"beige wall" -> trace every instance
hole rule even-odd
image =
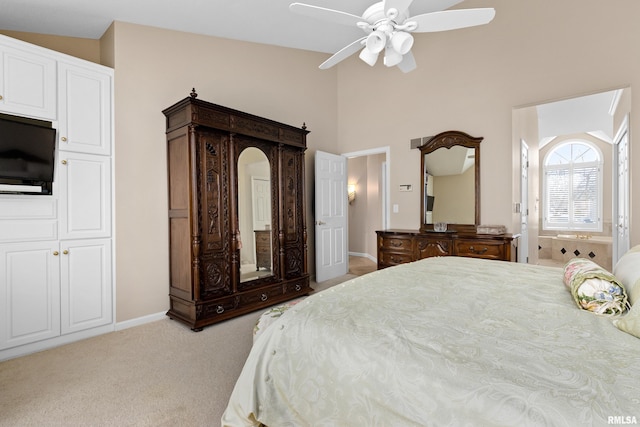
[[[514,226],[513,204],[516,199],[519,169],[512,148],[519,145],[512,130],[512,108],[616,88],[640,85],[640,56],[635,54],[640,33],[635,22],[640,14],[640,3],[636,0],[617,0],[615,7],[604,7],[601,0],[466,0],[460,7],[495,7],[498,15],[490,25],[448,32],[416,35],[413,51],[419,67],[407,75],[379,64],[373,69],[354,56],[326,72],[316,68],[328,55],[214,38],[116,22],[91,53],[105,64],[115,67],[115,145],[117,322],[165,311],[168,306],[168,292],[165,143],[163,109],[186,96],[194,86],[202,99],[294,125],[306,123],[310,131],[306,165],[309,244],[309,260],[313,271],[314,247],[312,218],[313,160],[315,151],[350,152],[390,145],[390,203],[399,205],[399,213],[390,215],[392,228],[418,228],[420,192],[398,192],[400,183],[420,187],[420,161],[416,150],[410,150],[410,139],[454,129],[485,138],[481,145],[481,223]],[[640,244],[640,227],[633,227],[640,215],[640,197],[631,197],[631,245]],[[629,100],[632,135],[640,135],[640,95]],[[633,166],[640,164],[640,152],[631,141],[631,183],[635,179]],[[51,48],[48,37],[39,43]]]
[[[416,70],[407,74],[378,65],[373,69],[355,57],[339,64],[338,101],[338,133],[340,145],[356,150],[383,145],[391,145],[391,204],[399,204],[399,213],[390,215],[393,228],[417,228],[419,224],[419,193],[400,193],[397,185],[409,183],[419,186],[419,156],[409,148],[409,139],[453,129],[484,137],[481,147],[481,223],[507,225],[513,232],[514,185],[518,186],[519,156],[512,156],[512,111],[515,107],[640,84],[640,56],[632,54],[637,50],[636,36],[640,37],[635,21],[640,14],[640,2],[633,0],[619,0],[614,7],[602,7],[602,2],[595,0],[569,0],[557,1],[468,0],[459,6],[466,8],[492,6],[496,8],[496,18],[489,25],[448,32],[416,35],[413,49],[418,65]],[[640,135],[640,121],[631,117],[632,135]],[[640,244],[640,227],[632,229],[632,244]],[[631,100],[632,111],[637,115],[640,107],[640,95]],[[634,197],[631,213],[640,212],[640,197]],[[640,164],[640,151],[632,148],[632,163]]]
[[[348,159],[348,184],[356,185],[356,198],[349,206],[349,252],[367,256],[371,259],[377,259],[377,236],[375,231],[382,229],[382,206],[381,173],[382,165],[386,158],[385,154],[377,154],[352,158]]]
[[[314,153],[317,149],[336,152],[336,71],[323,72],[316,67],[327,55],[203,36],[117,22],[109,32],[114,41],[116,150],[115,156],[116,212],[116,245],[117,321],[122,321],[163,311],[168,308],[168,242],[165,122],[161,111],[187,96],[194,86],[201,99],[296,126],[306,125],[310,131],[306,158],[309,261],[313,267],[314,252],[313,225],[311,209]]]
[[[71,37],[56,36],[23,32],[4,30],[0,30],[0,34],[40,46],[83,59],[96,63],[100,63],[100,41],[91,39]]]

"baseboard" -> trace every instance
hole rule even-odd
[[[136,318],[121,322],[116,323],[115,330],[118,331],[150,323],[167,318],[166,315],[166,310],[158,313],[148,315]]]
[[[349,256],[363,257],[367,258],[372,261],[372,262],[377,263],[377,258],[376,258],[371,255],[367,253],[351,252],[349,252]]]
[[[6,360],[31,354],[50,349],[100,335],[106,334],[114,331],[114,324],[110,324],[86,330],[59,336],[19,346],[6,349],[0,351],[0,361]]]

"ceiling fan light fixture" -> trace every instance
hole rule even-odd
[[[370,66],[374,66],[377,61],[379,54],[378,52],[373,52],[366,47],[361,50],[361,51],[358,57]]]
[[[412,35],[406,32],[401,31],[392,33],[391,38],[391,44],[394,50],[400,54],[403,55],[407,54],[411,49],[414,43],[414,39]]]
[[[398,52],[393,48],[391,47],[387,47],[385,51],[384,60],[384,65],[388,67],[392,67],[397,65],[402,61],[403,57],[403,55]]]
[[[387,41],[387,37],[385,33],[378,31],[374,31],[367,36],[366,43],[366,49],[372,53],[376,54],[380,52],[386,47]]]

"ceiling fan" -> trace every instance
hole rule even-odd
[[[396,66],[405,73],[416,69],[416,62],[411,50],[414,40],[410,33],[433,32],[444,31],[486,24],[495,17],[495,8],[484,8],[449,10],[442,10],[410,17],[408,9],[413,0],[384,0],[374,4],[365,10],[362,17],[345,12],[302,3],[290,3],[290,10],[296,13],[343,25],[356,26],[364,31],[366,35],[343,48],[320,65],[319,69],[328,69],[360,50],[359,58],[371,66],[375,65],[380,53],[384,50],[383,62],[388,67]]]

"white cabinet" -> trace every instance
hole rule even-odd
[[[113,70],[105,67],[5,37],[0,35],[0,112],[49,121],[58,129],[58,139],[53,194],[45,196],[0,194],[0,360],[36,351],[114,330],[114,302],[112,228],[113,196],[112,188],[113,92]]]
[[[0,110],[11,114],[20,115],[47,120],[56,120],[56,60],[48,56],[43,56],[39,49],[19,48],[14,47],[11,39],[3,37],[0,41]]]
[[[109,157],[61,151],[58,156],[58,175],[56,188],[59,192],[60,202],[60,216],[59,223],[61,239],[108,237],[111,235],[111,161]]]
[[[23,243],[0,245],[0,271],[4,272],[0,280],[0,305],[3,309],[0,320],[0,349],[10,348],[112,323],[111,256],[111,239],[77,240],[77,241]]]
[[[58,93],[58,113],[59,123],[58,130],[59,146],[61,150],[104,155],[109,155],[111,148],[111,80],[110,75],[90,68],[64,62],[59,62],[58,67],[59,82]]]
[[[86,240],[63,241],[60,245],[61,322],[61,334],[76,332],[112,323],[111,255],[111,239],[102,239]]]
[[[58,241],[0,245],[0,270],[2,274],[0,280],[0,350],[58,336],[60,332],[60,309],[59,262]]]

